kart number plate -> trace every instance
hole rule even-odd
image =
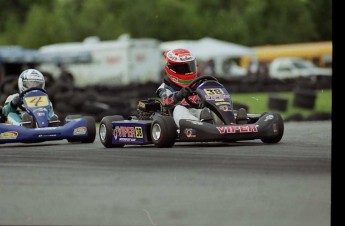
[[[47,96],[32,96],[30,97],[25,97],[24,99],[28,107],[41,107],[48,106],[49,104],[49,102]]]
[[[136,134],[136,138],[143,138],[143,136],[142,127],[135,127]]]
[[[208,89],[204,89],[205,94],[208,95],[209,95],[224,94],[223,90],[220,88],[206,88]]]

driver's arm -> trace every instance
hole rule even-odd
[[[181,96],[179,91],[175,91],[173,90],[169,87],[164,84],[162,84],[157,90],[156,92],[157,96],[161,98],[162,102],[162,105],[167,106],[173,106],[179,103],[183,98]]]
[[[3,116],[7,117],[9,113],[13,112],[17,112],[17,107],[14,107],[11,103],[12,100],[16,98],[17,98],[17,95],[19,98],[19,94],[14,94],[9,96],[8,96],[6,100],[2,109],[2,112]]]

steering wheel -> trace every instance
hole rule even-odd
[[[197,84],[202,82],[205,81],[211,80],[218,81],[215,77],[211,76],[201,76],[199,77],[198,77],[191,82],[188,86],[190,88],[193,90],[193,93],[192,91],[191,95],[196,95],[195,88],[194,91],[193,89],[193,87]],[[199,107],[199,104],[191,102],[188,97],[184,99],[186,100],[186,101],[190,106],[195,107]]]
[[[35,87],[31,87],[33,88],[30,88],[26,90],[19,94],[19,97],[22,98],[23,98],[25,94],[31,91],[36,90],[43,91],[41,92],[47,93],[46,90],[45,90],[41,88]]]

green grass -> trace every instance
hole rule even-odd
[[[316,96],[315,105],[314,109],[308,109],[295,107],[293,106],[294,96],[294,92],[286,92],[264,93],[236,93],[232,95],[233,102],[239,103],[247,105],[249,109],[249,113],[255,113],[260,114],[264,112],[276,112],[281,114],[284,119],[289,115],[296,113],[300,113],[304,116],[307,116],[314,112],[323,112],[332,113],[332,90],[316,90]],[[284,97],[288,99],[288,104],[287,111],[284,112],[270,109],[268,109],[268,101],[269,95],[272,95]]]

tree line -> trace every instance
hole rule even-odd
[[[44,45],[65,42],[79,42],[89,36],[97,36],[102,40],[113,40],[124,33],[130,34],[132,38],[155,38],[162,41],[166,41],[182,39],[199,39],[207,36],[244,45],[251,46],[332,40],[332,1],[328,0],[196,0],[82,0],[0,0],[0,45],[17,45],[27,48],[38,48]]]

